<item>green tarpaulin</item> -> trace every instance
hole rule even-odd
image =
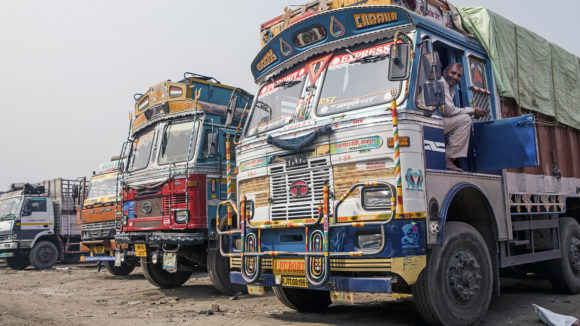
[[[580,60],[577,56],[550,42],[538,35],[485,8],[475,7],[463,7],[457,9],[461,17],[463,28],[469,33],[475,36],[482,44],[491,60],[497,88],[501,96],[514,98],[521,107],[553,117],[559,122],[575,128],[580,129]]]

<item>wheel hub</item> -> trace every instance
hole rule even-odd
[[[572,268],[575,272],[580,272],[580,240],[575,237],[571,237],[570,240],[568,251],[570,264]]]
[[[50,249],[45,248],[41,248],[41,249],[39,252],[39,259],[44,263],[45,263],[51,260],[52,256],[52,253]]]
[[[468,302],[475,298],[480,288],[480,282],[482,277],[480,266],[475,258],[471,253],[464,251],[460,251],[453,256],[447,268],[447,284],[451,293],[455,299],[461,302]]]

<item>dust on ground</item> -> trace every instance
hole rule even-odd
[[[39,271],[30,267],[23,271],[15,271],[0,263],[0,325],[34,326],[41,325],[112,325],[116,326],[145,325],[324,325],[424,325],[410,301],[396,302],[375,302],[371,293],[359,297],[365,303],[346,304],[334,304],[324,313],[298,313],[282,305],[271,291],[260,297],[241,295],[235,299],[219,293],[212,285],[206,273],[196,273],[182,287],[174,289],[159,289],[148,283],[138,267],[127,277],[114,277],[104,270],[97,272],[96,265],[58,265],[51,270]],[[481,324],[486,325],[542,325],[535,316],[531,306],[534,303],[558,313],[580,317],[580,295],[561,295],[554,292],[548,281],[531,278],[502,280],[502,295],[493,299],[488,313]]]

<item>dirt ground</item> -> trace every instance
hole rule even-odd
[[[367,294],[361,298],[364,303],[346,304],[333,304],[325,314],[302,314],[289,309],[280,303],[271,291],[267,291],[265,296],[260,297],[244,295],[235,300],[221,294],[214,289],[206,273],[194,274],[184,286],[176,289],[159,289],[148,283],[138,267],[129,277],[114,277],[104,270],[97,272],[96,265],[58,265],[50,270],[38,271],[30,267],[23,271],[14,271],[0,262],[0,325],[34,326],[39,325],[113,325],[117,326],[140,325],[322,325],[423,325],[410,301],[396,302],[373,302],[373,295]],[[493,299],[488,313],[483,321],[482,325],[542,325],[535,316],[531,306],[532,302],[558,313],[580,317],[580,295],[559,295],[552,291],[549,282],[532,278],[528,279],[506,279],[502,281],[502,296]],[[216,311],[208,316],[210,310]]]

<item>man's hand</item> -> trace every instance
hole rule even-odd
[[[477,107],[474,108],[474,113],[476,118],[480,118],[485,116],[489,113],[487,111],[481,108]]]

